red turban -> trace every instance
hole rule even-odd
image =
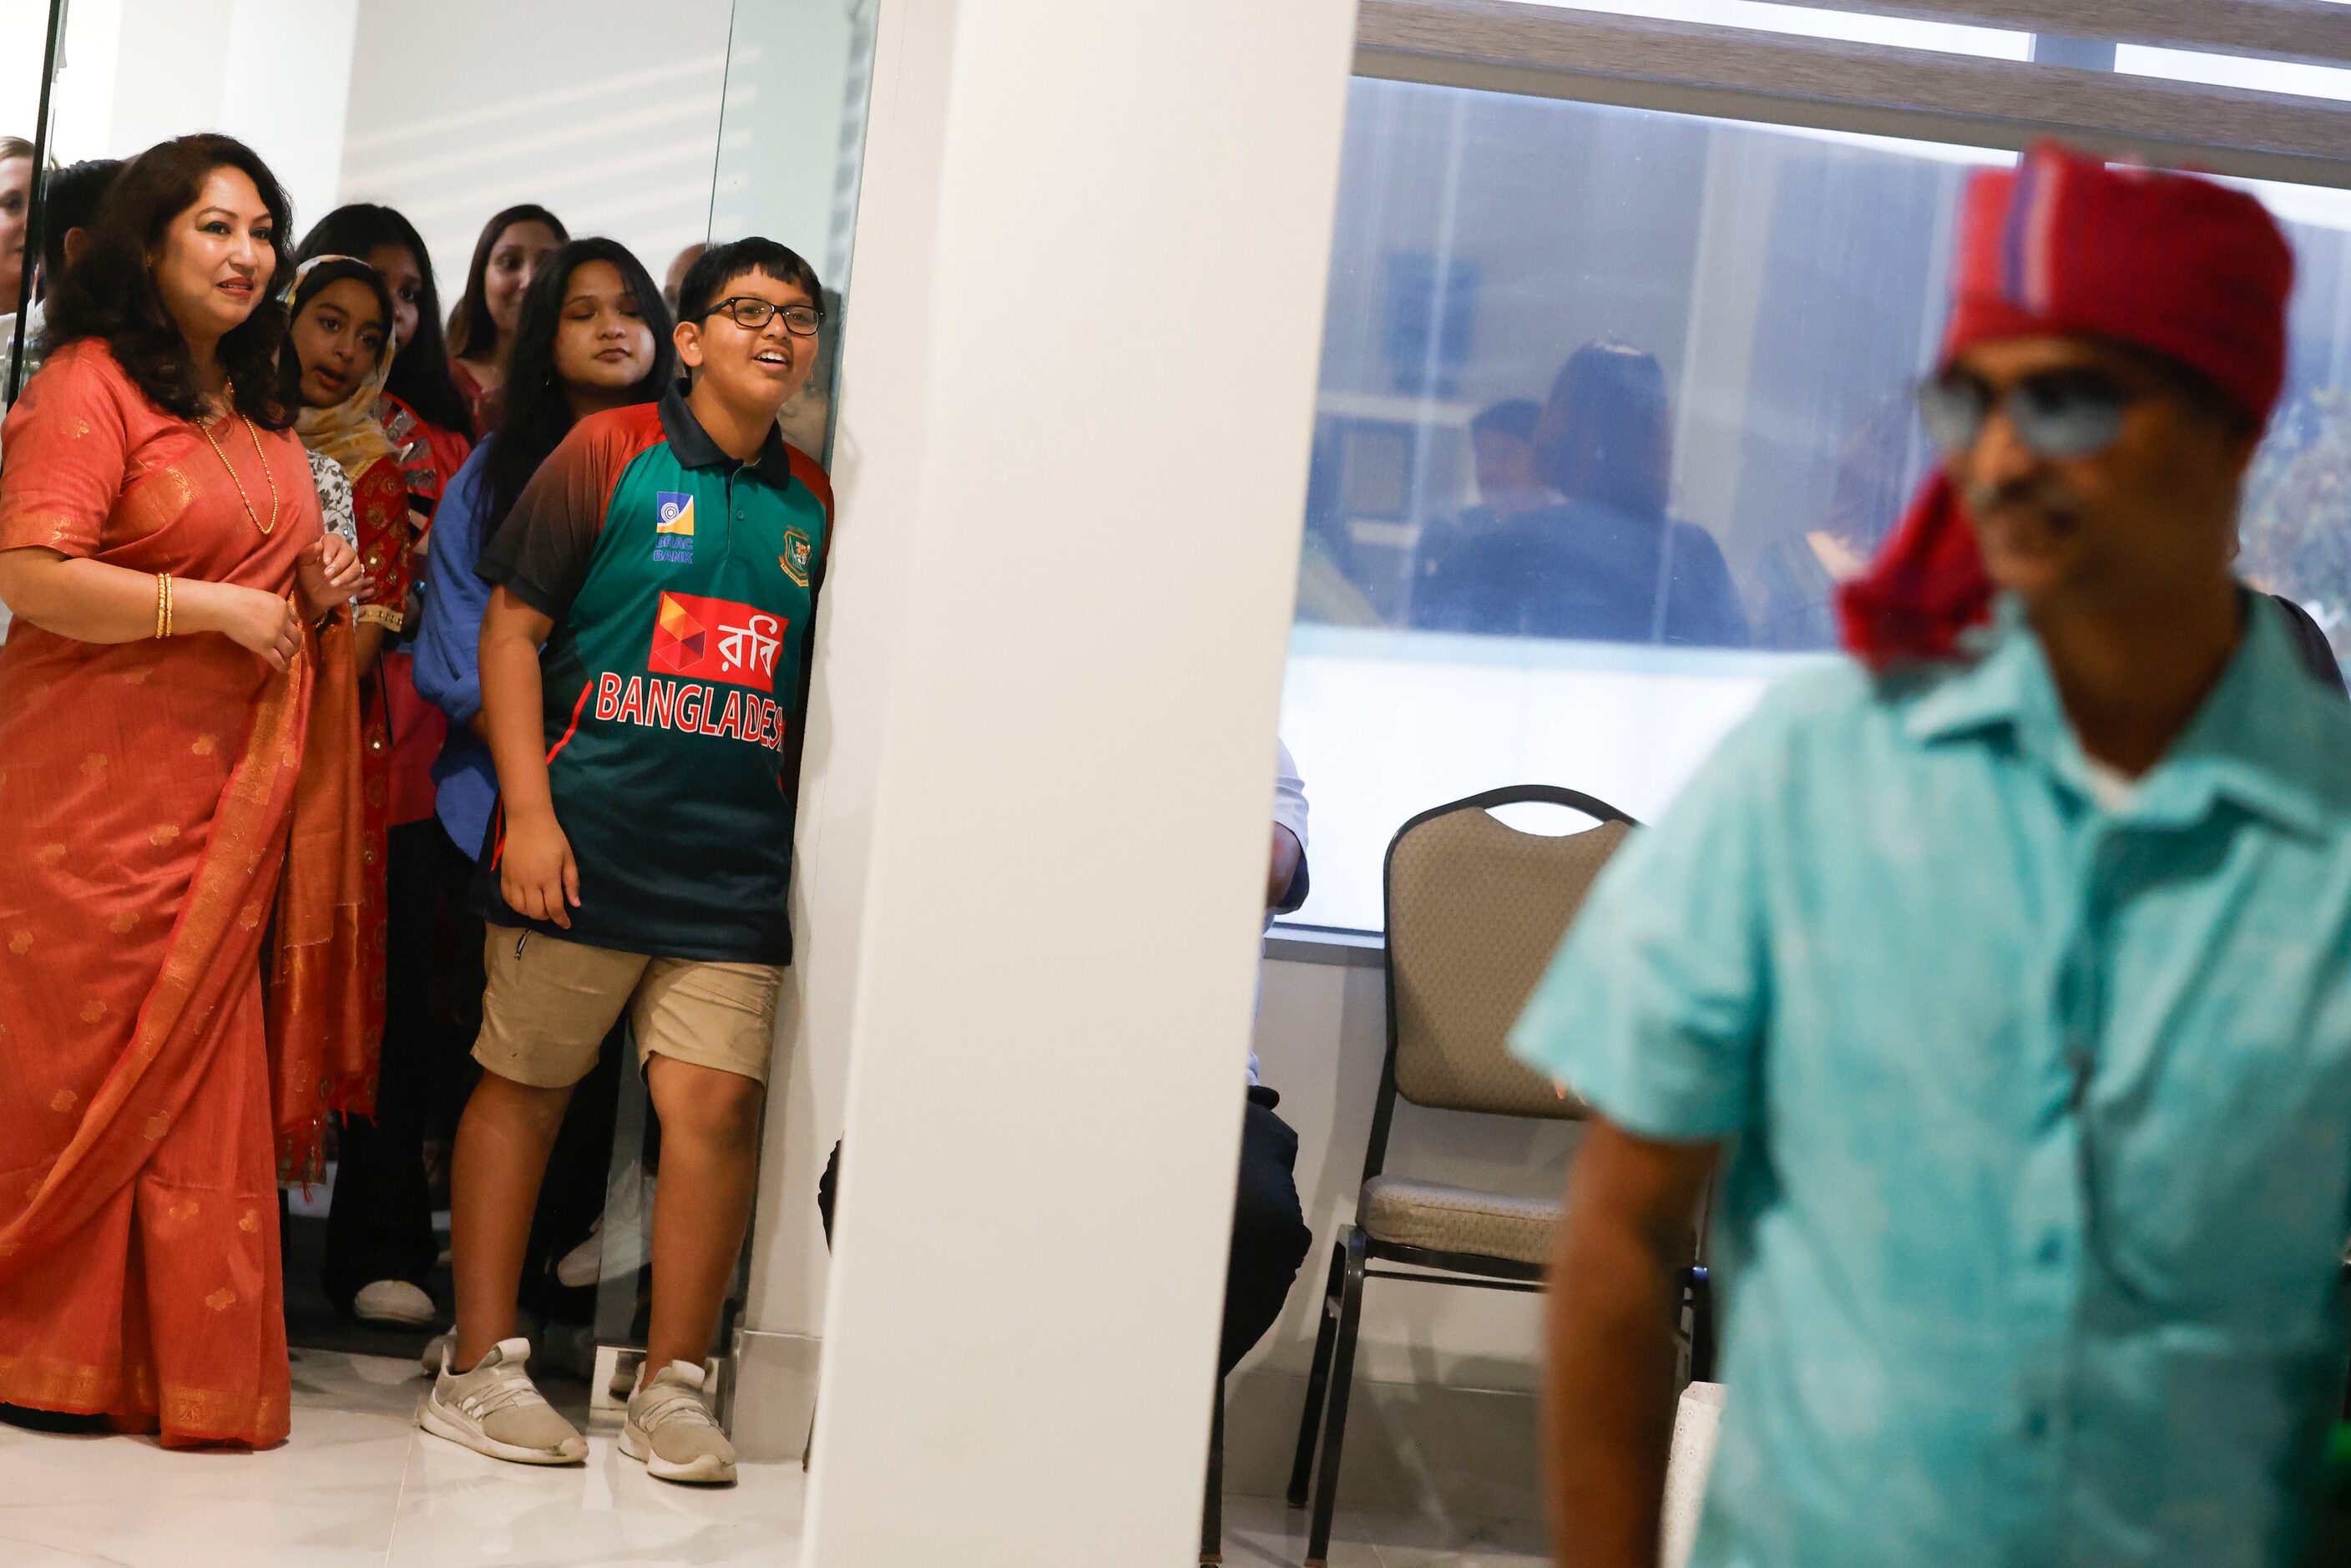
[[[2118,168],[2044,141],[2028,152],[2014,170],[1984,171],[1970,179],[1964,203],[1954,304],[1942,361],[1982,340],[2025,335],[2088,335],[2136,345],[2190,367],[2258,421],[2265,421],[2282,389],[2285,365],[2285,313],[2294,269],[2291,250],[2277,225],[2256,199],[2208,180],[2130,167]],[[1839,590],[1839,610],[1845,646],[1868,664],[1956,657],[1959,634],[1986,620],[1993,592],[1955,489],[1938,467],[1866,573]]]

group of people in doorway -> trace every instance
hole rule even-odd
[[[485,225],[446,331],[428,251],[399,212],[349,204],[296,236],[284,191],[249,147],[204,134],[44,174],[41,255],[19,273],[30,372],[0,434],[0,594],[16,616],[0,664],[0,1411],[158,1433],[166,1446],[275,1444],[290,1427],[277,1189],[334,1172],[323,1284],[337,1309],[379,1324],[434,1324],[436,1163],[449,1206],[455,1330],[434,1342],[421,1426],[486,1454],[528,1464],[579,1462],[586,1441],[533,1383],[523,1289],[597,1244],[549,1266],[542,1198],[601,1209],[611,1120],[569,1168],[559,1155],[575,1088],[632,1040],[660,1130],[643,1364],[620,1446],[664,1480],[724,1483],[736,1470],[705,1374],[747,1227],[783,967],[792,956],[787,894],[813,612],[832,539],[832,491],[819,460],[795,443],[831,307],[809,262],[763,237],[687,248],[661,286],[622,244],[571,235],[545,207],[510,207]],[[1296,1142],[1251,1077],[1228,1364],[1275,1318],[1309,1244],[1290,1173]],[[1286,758],[1268,907],[1304,897],[1305,799]],[[453,1024],[475,1069],[468,1089],[449,1058]],[[437,1160],[435,1105],[463,1104]]]
[[[516,1304],[544,1166],[569,1094],[626,1015],[664,1134],[648,1359],[621,1446],[665,1479],[726,1480],[735,1464],[703,1376],[746,1222],[780,970],[789,956],[784,895],[811,612],[831,538],[827,476],[778,423],[813,371],[828,308],[815,270],[784,245],[749,237],[681,256],[670,298],[622,245],[571,235],[542,207],[511,208],[486,226],[446,331],[425,245],[396,211],[347,205],[298,235],[280,183],[248,147],[203,134],[43,175],[41,253],[17,271],[30,371],[0,434],[0,595],[15,616],[0,656],[0,1406],[157,1433],[167,1446],[277,1443],[290,1424],[278,1187],[318,1179],[330,1136],[339,1157],[327,1282],[340,1307],[382,1322],[429,1322],[437,1246],[425,1153],[435,994],[465,988],[442,960],[450,904],[486,917],[475,1062],[448,1174],[457,1321],[420,1418],[429,1429],[506,1458],[561,1462],[584,1447],[531,1384]]]

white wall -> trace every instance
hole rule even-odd
[[[287,185],[302,228],[344,200],[379,200],[402,208],[426,236],[447,304],[454,304],[480,223],[498,208],[526,200],[548,204],[578,234],[607,233],[632,247],[658,277],[679,247],[707,234],[733,0],[668,0],[655,11],[621,0],[74,0],[57,96],[56,150],[60,160],[131,155],[170,135],[220,129],[250,141]],[[32,133],[47,6],[44,0],[0,0],[0,133]],[[832,149],[817,156],[829,182]]]
[[[455,305],[479,227],[497,209],[533,201],[554,210],[575,235],[607,235],[631,246],[658,281],[675,252],[706,235],[732,7],[730,0],[667,0],[656,6],[618,0],[361,0],[357,30],[348,129],[340,168],[340,199],[382,202],[402,210],[425,236],[445,309]]]
[[[1813,655],[1464,636],[1301,625],[1292,633],[1281,731],[1301,769],[1314,814],[1312,894],[1296,919],[1310,924],[1373,930],[1383,925],[1381,879],[1387,841],[1405,821],[1426,809],[1492,788],[1532,782],[1556,782],[1596,797],[1640,821],[1655,821],[1724,736],[1742,721],[1772,682],[1818,661]]]
[[[1258,916],[1280,676],[1297,553],[1353,7],[1342,0],[1206,0],[1193,7],[1071,6],[1055,0],[896,0],[883,8],[840,405],[847,482],[818,656],[825,727],[810,723],[810,768],[830,774],[841,751],[872,760],[872,789],[828,793],[802,872],[852,928],[809,923],[800,978],[811,1004],[840,998],[850,1056],[846,1163],[803,1557],[818,1565],[1176,1563],[1194,1550]],[[1166,303],[1196,290],[1204,250],[1249,280],[1210,335]],[[1153,888],[1153,904],[1117,923],[1087,917],[1101,885]],[[1163,540],[1182,533],[1202,570],[1170,573]],[[1008,278],[1052,308],[1002,316]],[[1207,408],[1219,418],[1217,464],[1197,462]],[[861,873],[846,885],[818,867],[840,853]],[[1229,343],[1247,344],[1252,374],[1234,378]]]
[[[133,155],[159,141],[198,131],[223,131],[251,143],[287,187],[299,223],[334,205],[360,0],[74,0],[55,99],[54,156],[60,162]],[[37,108],[45,6],[29,0],[0,0],[0,129],[30,136]]]
[[[17,135],[33,141],[49,0],[0,0],[0,136]]]

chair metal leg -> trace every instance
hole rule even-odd
[[[1217,1383],[1203,1511],[1199,1563],[1205,1568],[1222,1563],[1222,1503],[1226,1389],[1221,1376]]]
[[[1287,1500],[1292,1508],[1303,1508],[1309,1500],[1309,1486],[1322,1421],[1323,1403],[1328,1385],[1331,1356],[1336,1333],[1344,1265],[1344,1241],[1333,1245],[1328,1278],[1292,1469],[1287,1490]]]
[[[1326,1397],[1320,1473],[1315,1489],[1305,1568],[1325,1568],[1335,1507],[1366,1263],[1367,1239],[1362,1228],[1350,1226],[1343,1238],[1343,1280]]]

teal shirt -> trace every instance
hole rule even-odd
[[[1717,1221],[1729,1406],[1693,1564],[1712,1568],[2287,1568],[2304,1542],[2346,1348],[2339,1267],[2351,1221],[2351,711],[2299,667],[2273,605],[2249,599],[2248,632],[2220,682],[2163,762],[2111,813],[2096,805],[2037,640],[2013,625],[1979,664],[1880,682],[1846,664],[1778,687],[1665,816],[1614,861],[1515,1030],[1516,1050],[1630,1132],[1665,1140],[1733,1140]]]

